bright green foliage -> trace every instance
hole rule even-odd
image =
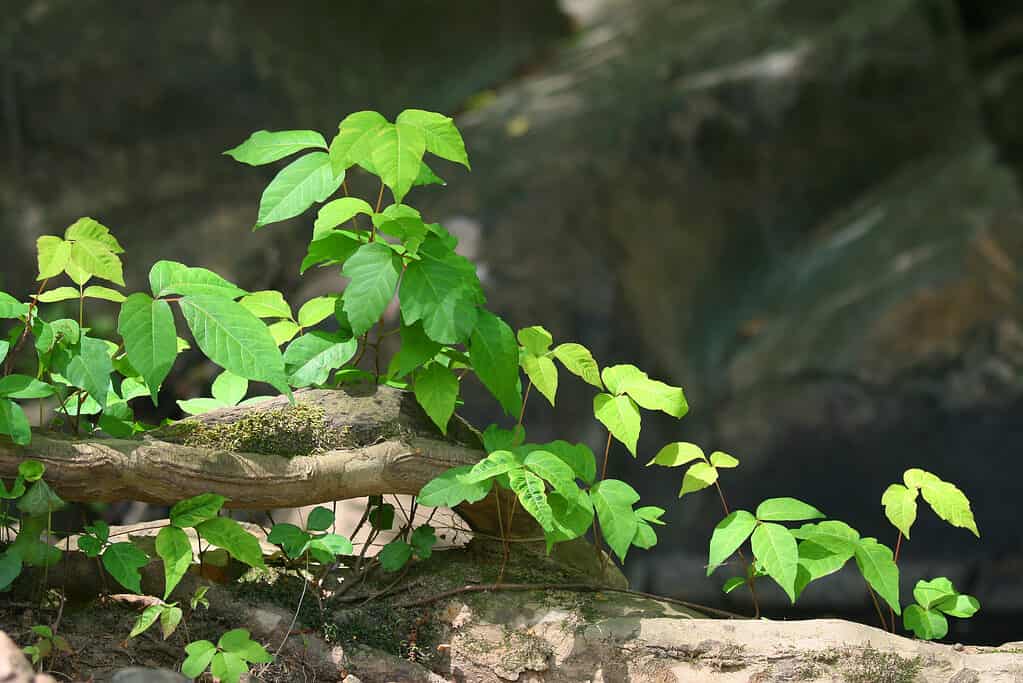
[[[728,469],[737,467],[739,463],[738,459],[728,454],[721,451],[714,451],[710,457],[710,464],[716,468],[721,468]]]
[[[284,354],[285,369],[288,374],[290,384],[295,387],[319,386],[326,383],[331,372],[340,368],[355,356],[358,345],[357,341],[341,334],[314,331],[297,338],[291,342]]]
[[[334,174],[339,176],[343,171],[369,157],[373,141],[377,134],[389,122],[377,112],[363,111],[348,115],[339,125],[339,132],[330,145],[329,153]]]
[[[553,341],[553,337],[546,329],[541,326],[533,326],[520,329],[516,336],[519,344],[532,356],[543,356],[547,354]]]
[[[451,370],[438,363],[434,362],[419,370],[415,374],[414,392],[417,400],[431,419],[443,433],[447,434],[447,425],[453,413],[459,390],[458,379]]]
[[[304,530],[292,524],[280,523],[274,525],[267,538],[269,542],[280,545],[289,558],[298,559],[308,554],[310,558],[325,565],[334,562],[337,555],[347,555],[352,553],[353,549],[351,542],[343,536],[326,532],[334,523],[334,514],[327,508],[320,506],[311,511]]]
[[[256,568],[265,568],[258,540],[232,519],[225,517],[214,517],[194,525],[199,536],[213,545],[224,549],[237,560]]]
[[[481,481],[472,483],[466,481],[464,476],[472,470],[473,466],[463,466],[447,470],[441,475],[427,483],[420,492],[418,498],[420,504],[431,507],[437,507],[442,506],[453,507],[464,502],[473,503],[482,500],[489,492],[493,483],[493,479],[485,479]]]
[[[127,298],[122,306],[118,322],[118,330],[123,339],[129,362],[143,377],[155,405],[159,389],[170,370],[178,354],[176,328],[170,305],[166,301],[152,299],[144,293],[136,293]]]
[[[464,342],[475,327],[478,315],[477,307],[483,304],[485,300],[473,264],[463,257],[457,254],[438,237],[432,236],[427,238],[419,249],[419,259],[408,264],[399,291],[399,296],[403,321],[408,326],[422,319],[424,332],[430,339],[443,344],[454,344]]]
[[[239,302],[243,306],[259,318],[276,318],[293,319],[291,307],[284,298],[283,293],[272,290],[264,290],[245,295]]]
[[[149,559],[147,555],[130,542],[118,542],[110,545],[106,548],[101,557],[104,567],[116,581],[126,588],[136,593],[142,593],[140,584],[141,576],[139,569],[147,564]]]
[[[64,373],[68,381],[74,386],[84,389],[103,408],[106,404],[110,379],[110,375],[113,371],[113,367],[106,343],[101,340],[88,337],[83,334],[71,360]]]
[[[191,267],[172,261],[159,261],[151,268],[149,276],[151,290],[154,298],[159,298],[173,295],[188,296],[216,296],[228,299],[234,299],[247,295],[245,291],[213,272],[203,268]]]
[[[161,529],[156,538],[155,549],[164,564],[165,576],[165,582],[164,601],[168,598],[170,594],[184,576],[192,562],[193,556],[191,543],[183,530],[175,526],[168,526]]]
[[[511,488],[516,494],[523,508],[538,522],[545,532],[550,532],[553,528],[553,514],[547,499],[546,490],[543,479],[532,471],[520,467],[507,471]]]
[[[638,408],[631,398],[622,395],[614,396],[604,393],[600,393],[593,398],[593,407],[594,415],[609,431],[616,439],[625,444],[631,454],[635,457],[641,425],[641,419]]]
[[[568,370],[596,388],[603,390],[604,386],[600,376],[599,367],[589,350],[580,344],[574,343],[563,343],[556,347],[552,353]]]
[[[395,201],[400,203],[411,188],[420,171],[421,162],[426,149],[426,138],[420,128],[399,121],[395,124],[388,124],[380,127],[373,141],[373,150],[370,157],[374,168],[384,184],[391,189]]]
[[[639,519],[632,506],[641,499],[639,495],[630,485],[618,480],[608,479],[598,483],[590,489],[589,494],[598,518],[604,539],[615,554],[623,561],[630,546],[637,533]]]
[[[593,484],[596,478],[596,459],[591,449],[584,444],[571,444],[562,440],[558,440],[535,446],[538,450],[550,452],[560,459],[571,468],[575,477],[589,485]]]
[[[349,319],[352,331],[357,336],[365,333],[375,324],[393,297],[401,272],[401,262],[399,257],[383,243],[375,242],[360,246],[345,262],[342,273],[352,279],[345,291],[343,308]]]
[[[972,596],[959,594],[947,578],[941,577],[931,581],[919,580],[912,592],[917,603],[906,607],[903,616],[903,622],[906,629],[911,631],[919,638],[927,640],[943,638],[949,630],[946,615],[961,618],[969,618],[979,610],[981,604]]]
[[[161,623],[162,636],[165,641],[173,634],[183,617],[183,613],[176,603],[159,603],[146,608],[138,618],[129,634],[129,638],[134,638],[148,630],[158,619]]]
[[[785,592],[793,603],[795,602],[795,585],[798,561],[798,551],[796,541],[790,530],[779,524],[768,522],[758,524],[751,536],[751,545],[754,556],[762,565],[765,571]]]
[[[191,415],[201,414],[222,408],[240,405],[248,390],[249,384],[248,380],[225,370],[217,376],[212,385],[212,398],[197,398],[178,401],[178,405],[187,413]],[[264,400],[269,397],[255,397],[243,403],[247,404]]]
[[[481,311],[470,339],[469,352],[474,371],[483,383],[499,402],[507,413],[516,415],[521,407],[522,400],[519,387],[518,362],[518,349],[513,331],[506,323],[497,316],[487,311]]]
[[[558,374],[556,366],[551,359],[546,356],[534,356],[524,352],[521,361],[521,366],[532,383],[544,396],[553,407],[555,404],[558,383]]]
[[[710,548],[707,569],[707,576],[711,575],[717,567],[723,563],[749,538],[756,526],[756,518],[749,512],[742,510],[736,510],[724,518],[715,528],[710,541]]]
[[[321,207],[314,224],[314,240],[326,233],[353,219],[360,214],[370,216],[374,215],[373,208],[365,200],[355,197],[344,197],[328,202]]]
[[[324,201],[339,188],[345,175],[335,176],[331,168],[330,160],[326,152],[311,152],[297,159],[280,171],[266,188],[261,198],[256,228],[298,216],[315,203]]]
[[[412,546],[406,542],[399,539],[395,539],[387,544],[381,550],[377,557],[383,569],[390,572],[398,571],[411,559],[414,551]]]
[[[618,365],[603,369],[602,376],[604,383],[612,394],[619,396],[627,394],[640,406],[649,410],[659,410],[679,419],[688,412],[688,406],[682,389],[649,378],[646,373],[631,365]]]
[[[426,150],[439,157],[463,165],[468,169],[470,166],[463,139],[451,118],[438,113],[415,109],[409,109],[402,112],[396,119],[396,124],[415,127],[422,133],[425,140]]]
[[[208,667],[211,674],[223,683],[238,683],[242,675],[246,674],[252,664],[271,662],[273,658],[261,644],[251,640],[249,631],[244,629],[236,629],[222,634],[216,646],[210,641],[202,640],[189,643],[185,648],[187,655],[181,669],[183,674],[190,678],[198,678]]]
[[[400,331],[401,347],[391,360],[388,371],[388,375],[396,379],[400,379],[435,357],[443,346],[426,336],[420,323],[409,326],[402,326]]]
[[[12,400],[0,399],[0,433],[11,437],[12,441],[18,445],[27,445],[31,440],[31,431],[29,422],[21,407]]]
[[[238,146],[223,153],[242,163],[257,166],[273,162],[300,151],[312,148],[327,149],[326,143],[321,133],[306,130],[280,131],[273,132],[262,130],[253,133],[247,140]]]
[[[901,609],[899,605],[899,574],[891,549],[872,538],[863,538],[857,546],[854,555],[857,565],[864,577],[877,594],[885,600],[897,614],[901,614]]]
[[[325,320],[335,313],[337,297],[333,295],[322,296],[316,297],[306,302],[300,307],[297,318],[299,325],[304,328],[312,327]]]
[[[258,318],[239,304],[227,298],[209,295],[195,295],[181,299],[180,306],[186,321],[201,350],[213,361],[228,371],[248,379],[267,382],[284,393],[290,394],[283,358],[266,325]]]
[[[677,467],[686,464],[695,460],[705,460],[705,456],[703,450],[696,444],[685,442],[674,442],[664,446],[651,461],[647,463],[647,466],[655,464],[666,467]]]
[[[718,470],[707,462],[699,461],[689,467],[683,477],[682,486],[678,494],[680,498],[689,493],[698,491],[713,485],[718,481]]]
[[[886,516],[893,525],[908,539],[910,538],[910,530],[916,518],[917,510],[916,500],[918,496],[919,490],[915,488],[908,488],[899,484],[891,484],[882,496],[881,501],[884,507]]]
[[[524,468],[524,462],[515,452],[502,450],[493,452],[475,465],[461,478],[467,483],[477,483],[492,479],[516,469]]]
[[[764,500],[756,509],[756,519],[763,521],[799,521],[824,518],[824,514],[812,506],[793,498],[782,497]]]

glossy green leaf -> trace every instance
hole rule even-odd
[[[446,435],[448,423],[453,413],[459,392],[459,381],[451,370],[437,363],[432,363],[415,372],[414,393],[417,401],[431,419],[444,434]]]
[[[168,526],[161,529],[157,535],[155,543],[156,552],[163,562],[164,566],[165,583],[164,600],[168,599],[171,593],[183,577],[192,563],[193,557],[192,545],[184,531],[176,526]]]
[[[640,497],[633,488],[624,482],[612,479],[607,479],[600,482],[590,489],[589,494],[598,518],[604,539],[615,554],[623,561],[635,535],[638,524],[636,515],[632,508],[633,504],[639,501]]]
[[[852,557],[852,553],[844,554],[836,553],[812,541],[803,541],[798,544],[798,551],[799,555],[795,585],[795,593],[797,600],[809,583],[839,571],[848,561]]]
[[[872,538],[863,538],[857,546],[854,557],[861,573],[876,593],[882,597],[897,614],[901,614],[901,608],[899,604],[899,570],[893,559],[892,551]]]
[[[279,346],[293,339],[301,330],[297,323],[289,320],[282,320],[268,326],[268,329],[276,345]]]
[[[331,372],[341,367],[355,356],[358,346],[358,341],[336,333],[328,333],[320,331],[313,331],[298,338],[290,343],[284,355],[285,366],[291,384],[296,387],[305,387],[325,384]]]
[[[908,539],[910,538],[910,530],[916,518],[918,489],[905,487],[899,484],[892,484],[885,491],[881,499],[886,518]]]
[[[351,555],[354,549],[352,543],[344,537],[337,534],[330,533],[311,540],[310,549],[321,549],[333,556],[344,555]]]
[[[267,537],[268,542],[281,546],[287,556],[294,559],[301,557],[306,551],[312,539],[312,535],[295,525],[287,523],[278,523],[273,525]]]
[[[332,295],[314,297],[314,298],[307,301],[300,307],[297,318],[300,325],[307,328],[316,325],[334,314],[336,301],[337,297]]]
[[[553,531],[553,513],[547,498],[544,482],[537,474],[522,468],[518,468],[507,471],[511,488],[516,494],[523,509],[529,513],[545,531]]]
[[[400,330],[401,345],[397,353],[392,357],[388,370],[388,374],[395,379],[400,379],[435,357],[441,349],[442,345],[430,339],[423,330],[420,322],[410,326],[403,325]]]
[[[746,584],[746,580],[740,577],[732,577],[725,581],[722,587],[722,593],[729,594],[737,588]]]
[[[558,383],[558,371],[552,360],[545,356],[535,356],[525,353],[520,364],[532,383],[548,401],[554,407]]]
[[[462,502],[473,503],[484,499],[492,488],[493,479],[486,479],[473,483],[467,482],[464,476],[472,470],[472,466],[463,466],[450,469],[429,482],[423,487],[418,496],[419,504],[429,507],[454,507]]]
[[[7,319],[20,318],[26,316],[28,312],[28,305],[23,303],[6,293],[0,291],[0,319]]]
[[[795,585],[798,563],[798,552],[797,543],[791,532],[783,526],[773,523],[760,523],[751,535],[751,546],[755,557],[762,565],[765,571],[785,592],[793,603],[795,602]]]
[[[265,568],[259,543],[257,539],[234,520],[226,517],[214,517],[195,525],[198,535],[210,543],[225,550],[237,560],[256,568]]]
[[[300,273],[303,273],[315,265],[331,265],[345,262],[353,254],[358,250],[362,243],[344,231],[332,230],[321,233],[309,245],[307,253],[300,267]]]
[[[148,630],[160,617],[165,607],[163,604],[155,604],[145,608],[142,613],[135,622],[129,634],[128,638],[134,638]]]
[[[765,499],[756,509],[756,518],[761,521],[799,521],[824,518],[826,516],[815,508],[797,499],[788,497]]]
[[[405,124],[417,128],[424,136],[426,150],[437,156],[470,168],[469,162],[462,137],[451,118],[438,113],[415,109],[405,109],[396,119],[396,124]]]
[[[27,482],[35,482],[42,478],[45,471],[45,466],[42,462],[31,459],[20,461],[17,470],[18,476],[22,478]]]
[[[546,329],[541,326],[532,326],[526,328],[520,329],[517,334],[517,340],[532,356],[542,356],[547,354],[553,341],[553,337]]]
[[[916,605],[911,605],[906,608],[903,618],[904,627],[908,630],[913,632],[916,637],[925,640],[931,640],[940,639],[946,636],[948,631],[948,623],[946,617],[936,610],[928,610]]]
[[[380,127],[372,141],[372,151],[370,157],[377,173],[385,185],[391,189],[395,202],[400,203],[413,184],[419,173],[423,155],[426,150],[426,138],[419,128],[401,122]]]
[[[413,552],[413,547],[406,542],[399,539],[395,539],[383,547],[377,557],[383,569],[390,572],[399,571],[411,559]]]
[[[211,493],[205,493],[178,502],[170,510],[169,517],[171,524],[180,528],[193,527],[200,523],[216,516],[226,501],[225,497]]]
[[[228,371],[247,379],[268,382],[283,393],[290,393],[282,355],[267,327],[262,321],[239,304],[229,299],[210,295],[186,296],[180,302],[182,313],[200,349],[213,361]]]
[[[61,274],[70,262],[71,243],[53,235],[45,235],[38,238],[36,245],[37,249],[38,280],[49,279]]]
[[[631,365],[619,365],[604,369],[602,376],[610,392],[617,395],[626,393],[640,406],[649,410],[659,410],[680,419],[688,412],[688,405],[682,389],[649,378],[646,373]]]
[[[291,308],[280,291],[266,290],[251,293],[242,298],[238,303],[260,318],[279,318],[290,319],[292,315]]]
[[[485,302],[474,265],[462,256],[456,254],[438,238],[432,237],[427,239],[419,249],[420,259],[409,264],[402,280],[399,295],[403,320],[407,326],[423,319],[423,327],[428,337],[439,343],[448,344],[460,343],[467,339],[476,325],[478,314],[477,307]]]
[[[506,413],[515,416],[520,411],[522,400],[519,385],[518,362],[518,348],[513,331],[502,319],[486,310],[480,310],[475,328],[470,336],[469,355],[475,372],[481,381],[500,403]]]
[[[717,468],[733,468],[737,467],[739,463],[738,459],[728,454],[721,451],[714,451],[710,457],[710,464]]]
[[[80,285],[84,284],[93,276],[124,286],[122,265],[119,257],[102,242],[89,239],[79,239],[71,243],[69,262],[66,267],[66,271],[73,281]]]
[[[934,608],[953,617],[964,618],[968,618],[974,615],[980,608],[980,603],[975,597],[963,594],[956,594],[936,604]]]
[[[156,404],[158,391],[174,363],[178,353],[175,321],[169,304],[165,301],[152,299],[144,293],[131,294],[122,305],[118,321],[118,330],[123,339],[128,359],[133,367],[141,374],[151,393],[152,401]]]
[[[575,476],[588,484],[593,484],[596,477],[596,461],[593,451],[584,444],[574,444],[561,440],[557,440],[536,446],[537,449],[552,453],[563,461],[572,469]]]
[[[122,303],[126,298],[124,294],[113,289],[96,285],[85,287],[83,294],[85,298],[104,300],[116,303]]]
[[[594,511],[592,502],[588,495],[578,495],[571,499],[567,499],[556,492],[550,492],[547,497],[552,513],[552,529],[545,532],[548,553],[554,544],[584,536],[593,524]]]
[[[522,458],[512,451],[500,450],[491,453],[485,458],[476,464],[465,474],[461,478],[466,484],[474,484],[490,480],[516,469],[522,469],[524,465]]]
[[[226,405],[236,405],[242,401],[248,390],[250,382],[246,379],[228,371],[223,371],[217,376],[212,385],[211,392],[214,398]]]
[[[141,576],[139,569],[148,563],[149,557],[131,542],[121,542],[112,544],[105,549],[101,558],[103,566],[118,583],[135,593],[141,593]]]
[[[950,580],[945,577],[940,577],[930,581],[924,580],[918,580],[913,590],[913,596],[919,605],[927,609],[929,609],[949,598],[953,598],[958,594]]]
[[[666,467],[677,467],[686,464],[695,460],[705,460],[705,456],[703,451],[698,445],[687,442],[673,442],[664,446],[651,461],[647,463],[647,467],[654,464]]]
[[[273,131],[261,130],[255,132],[240,145],[223,153],[232,157],[237,161],[253,166],[268,164],[300,151],[312,148],[327,149],[327,144],[321,134],[315,131],[305,130]]]
[[[185,648],[187,656],[182,664],[181,669],[182,674],[191,679],[198,678],[208,667],[214,656],[217,652],[215,645],[211,642],[204,640],[189,643]]]
[[[92,218],[84,217],[79,219],[65,230],[64,239],[69,241],[88,240],[99,242],[114,254],[122,254],[124,250],[108,228]]]
[[[64,375],[71,384],[87,391],[91,397],[97,401],[101,407],[105,408],[110,384],[110,376],[113,371],[113,365],[108,352],[108,347],[104,341],[83,335],[80,339],[76,353],[72,358],[65,371]]]
[[[921,478],[920,492],[923,498],[940,518],[953,526],[970,530],[975,536],[979,537],[979,532],[968,499],[963,492],[951,483],[943,481],[932,475],[933,479]],[[906,476],[907,484],[912,478],[908,470]]]
[[[799,528],[793,530],[793,535],[797,538],[810,541],[817,544],[834,553],[845,556],[847,559],[852,556],[861,539],[858,532],[843,522],[836,520],[829,520],[817,523],[805,524]]]
[[[679,493],[679,499],[687,494],[698,491],[713,485],[718,480],[718,472],[711,464],[700,461],[691,465],[687,470],[683,477],[682,486]]]
[[[716,525],[710,540],[707,574],[709,576],[734,553],[749,537],[753,532],[756,526],[756,518],[746,510],[735,510]]]
[[[0,397],[12,399],[36,399],[48,397],[54,393],[54,389],[50,384],[25,375],[12,374],[0,378]]]
[[[363,245],[345,262],[342,273],[351,279],[345,290],[343,309],[347,315],[354,335],[360,336],[376,324],[392,299],[402,270],[400,258],[383,243],[376,242]]]
[[[230,406],[219,399],[205,398],[197,398],[195,399],[178,400],[177,405],[187,414],[193,416],[200,415]]]
[[[335,175],[369,157],[375,137],[382,128],[388,125],[387,120],[377,112],[371,111],[361,111],[348,115],[339,125],[339,132],[331,143],[329,153],[332,167]]]
[[[76,288],[67,286],[63,286],[51,290],[45,291],[37,296],[36,299],[39,303],[53,303],[71,300],[76,300],[80,298],[81,292]]]
[[[593,400],[593,407],[594,415],[611,433],[616,439],[625,444],[631,454],[635,457],[637,444],[641,426],[641,418],[636,404],[628,396],[612,396],[608,394],[602,393],[595,396]]]
[[[326,152],[311,152],[297,159],[281,170],[264,190],[260,202],[256,228],[298,216],[315,203],[324,201],[339,188],[344,178],[343,174],[335,176],[331,168],[330,160]]]
[[[589,350],[577,343],[563,343],[553,349],[553,355],[571,372],[596,388],[603,390],[604,386],[600,376],[600,369]]]
[[[524,466],[530,471],[536,474],[552,486],[554,490],[570,501],[580,496],[582,492],[575,481],[575,474],[570,466],[553,453],[543,450],[534,450],[524,459]]]
[[[318,236],[349,221],[359,214],[374,216],[373,208],[365,200],[355,197],[343,197],[328,202],[321,207],[314,223],[314,240]]]
[[[151,268],[149,277],[152,294],[156,298],[173,295],[190,296],[215,296],[231,299],[235,299],[244,296],[246,292],[217,274],[204,268],[191,267],[172,261],[159,261]]]

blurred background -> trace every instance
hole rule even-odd
[[[719,595],[726,571],[704,579],[707,540],[722,512],[709,491],[676,502],[680,473],[642,467],[665,442],[682,439],[730,452],[743,464],[722,479],[732,506],[752,509],[764,497],[794,495],[890,545],[896,536],[881,514],[880,495],[907,467],[920,466],[956,483],[971,497],[983,539],[945,525],[924,508],[901,557],[904,595],[916,580],[945,574],[984,605],[974,620],[953,620],[950,641],[1015,641],[1023,605],[1023,281],[1023,4],[1010,0],[379,0],[282,2],[229,0],[4,0],[0,34],[0,289],[21,294],[32,286],[35,239],[89,215],[111,227],[127,250],[128,289],[143,290],[151,263],[163,257],[213,269],[249,290],[279,288],[296,304],[340,284],[330,268],[296,275],[311,231],[311,214],[252,233],[260,192],[279,167],[247,168],[220,154],[258,129],[318,129],[330,138],[345,113],[374,108],[391,117],[407,106],[450,113],[463,129],[474,171],[437,163],[449,186],[416,188],[408,200],[460,236],[464,250],[478,260],[491,307],[515,327],[544,324],[558,341],[582,341],[603,364],[634,362],[656,378],[685,387],[692,411],[683,421],[645,417],[637,461],[618,447],[610,474],[633,481],[648,503],[669,508],[657,548],[630,556],[625,569],[635,588],[745,611],[746,597]],[[604,435],[590,417],[591,391],[565,374],[556,410],[532,400],[525,421],[532,441],[558,437],[602,446]],[[840,615],[873,623],[871,602],[854,571],[812,585],[795,612],[767,587],[768,616]],[[214,367],[179,360],[167,399],[206,392]],[[500,417],[495,403],[471,387],[466,416],[479,426]]]

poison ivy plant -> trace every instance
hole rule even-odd
[[[252,640],[248,630],[239,628],[224,633],[215,646],[211,641],[203,640],[191,642],[185,648],[187,656],[181,667],[182,674],[192,679],[197,678],[208,669],[213,676],[224,683],[238,683],[242,675],[248,673],[252,664],[271,662],[273,658],[262,645]]]
[[[906,629],[913,632],[918,638],[929,640],[944,638],[948,631],[948,622],[946,617],[968,618],[974,615],[980,608],[979,601],[972,596],[958,593],[951,582],[945,576],[930,581],[922,580],[918,581],[913,591],[915,603],[906,607],[903,616],[903,622]]]
[[[308,557],[324,565],[334,562],[338,555],[351,555],[353,548],[351,542],[343,536],[325,531],[335,524],[334,513],[322,506],[318,506],[309,513],[304,529],[290,523],[278,523],[273,526],[267,538],[269,542],[279,545],[287,557],[294,559]]]

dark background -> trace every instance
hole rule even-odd
[[[449,186],[414,190],[409,200],[458,233],[478,261],[492,308],[517,327],[544,323],[560,341],[582,341],[604,365],[625,360],[686,389],[693,411],[681,422],[646,418],[637,462],[617,448],[612,473],[635,482],[647,502],[670,508],[658,548],[630,556],[626,569],[636,588],[747,610],[744,597],[719,598],[720,577],[702,578],[707,539],[721,512],[710,492],[675,503],[679,473],[641,467],[664,442],[685,439],[733,453],[744,463],[722,480],[734,506],[752,509],[765,496],[795,495],[891,545],[896,538],[880,512],[879,494],[909,466],[920,466],[958,484],[971,497],[983,540],[943,525],[924,509],[903,556],[904,596],[917,578],[946,575],[984,605],[973,621],[953,621],[950,640],[996,642],[1018,639],[1023,599],[1023,531],[1019,522],[1023,445],[1023,318],[1019,264],[1023,256],[1023,4],[1006,0],[553,0],[314,2],[79,0],[3,0],[0,22],[0,288],[21,294],[32,284],[35,239],[88,214],[111,227],[128,250],[128,288],[143,289],[150,263],[162,257],[215,269],[248,289],[280,288],[296,303],[337,286],[336,272],[296,273],[310,233],[310,215],[251,234],[259,196],[276,167],[246,168],[219,154],[258,129],[314,128],[331,136],[343,114],[366,108],[392,116],[407,106],[458,114],[474,172],[438,164]],[[559,436],[602,446],[604,436],[589,416],[590,391],[564,376],[557,411],[531,400],[526,421],[533,439]],[[767,589],[768,615],[839,614],[871,621],[870,602],[854,572],[808,588],[798,612],[784,610],[782,596]],[[203,391],[213,369],[199,363],[181,370],[166,392],[181,396]],[[478,425],[498,417],[482,397],[467,414]]]

